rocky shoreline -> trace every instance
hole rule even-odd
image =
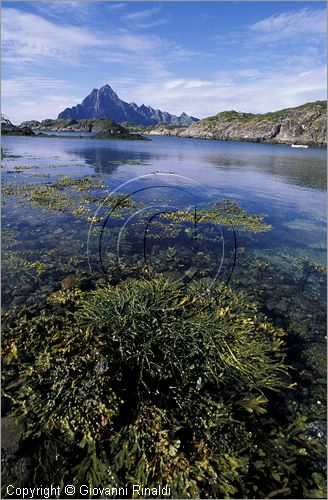
[[[208,139],[286,144],[327,146],[327,106],[325,101],[318,101],[300,106],[262,115],[256,115],[249,113],[241,113],[234,111],[223,112],[211,117],[206,118],[188,127],[168,127],[161,125],[146,132],[150,135],[156,135],[173,136],[189,138]]]
[[[201,120],[187,127],[183,127],[174,125],[160,124],[154,127],[146,127],[129,123],[118,124],[109,119],[47,119],[40,122],[36,120],[26,121],[17,127],[12,126],[8,131],[2,128],[2,134],[19,135],[40,135],[46,132],[62,132],[95,133],[103,138],[146,139],[142,136],[171,136],[175,137],[233,141],[312,146],[327,146],[327,103],[323,101],[317,101],[293,108],[289,108],[270,113],[262,114],[245,113],[234,111],[225,111]]]
[[[49,135],[49,132],[76,132],[81,134],[81,137],[91,139],[111,139],[134,140],[150,140],[135,132],[133,132],[109,119],[89,120],[54,120],[48,119],[41,122],[35,120],[23,122],[18,126],[13,125],[8,119],[8,123],[3,123],[1,129],[1,135],[8,135],[29,136],[38,137],[59,137],[56,135]],[[85,136],[84,133],[94,132],[95,136]]]

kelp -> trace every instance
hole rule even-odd
[[[97,207],[111,207],[115,209],[127,208],[132,209],[140,208],[142,204],[121,193],[111,195],[104,184],[99,174],[89,174],[81,178],[59,175],[54,180],[38,183],[21,183],[5,180],[2,188],[3,204],[8,196],[15,196],[24,207],[27,203],[47,209],[68,213],[75,216],[84,216]],[[264,223],[264,217],[256,214],[250,214],[236,204],[229,200],[220,200],[209,204],[208,208],[200,208],[196,213],[183,208],[173,212],[160,214],[160,219],[169,220],[182,224],[188,222],[194,224],[208,223],[234,227],[257,233],[271,230],[271,225]],[[169,228],[158,220],[153,223],[163,228],[165,232],[175,236],[181,229]],[[36,177],[43,175],[48,178],[49,174],[32,174]],[[110,217],[117,217],[117,213],[113,210]],[[95,190],[101,190],[101,195],[94,194]],[[87,219],[91,223],[99,220],[92,220],[89,215]],[[148,218],[152,217],[153,213],[149,211]],[[83,197],[79,193],[87,193]],[[192,231],[187,227],[184,231]]]
[[[28,485],[46,481],[61,484],[126,486],[131,497],[133,483],[149,487],[170,486],[170,498],[260,498],[321,496],[324,479],[314,465],[314,458],[322,452],[319,441],[305,438],[306,420],[296,414],[285,413],[283,395],[293,390],[292,377],[285,362],[284,331],[274,326],[245,294],[221,285],[210,293],[205,284],[193,283],[182,288],[160,277],[154,279],[127,280],[117,285],[100,286],[90,293],[77,288],[51,293],[47,306],[36,313],[26,308],[15,315],[5,314],[5,330],[3,340],[4,376],[3,386],[6,397],[10,399],[15,414],[25,425],[23,440],[32,458]],[[55,457],[49,449],[49,442],[57,443]],[[12,477],[13,484],[19,483],[19,478]]]
[[[204,208],[200,209],[195,212],[192,211],[180,210],[175,213],[170,213],[162,214],[161,217],[165,219],[203,223],[219,224],[236,227],[253,232],[259,232],[270,231],[272,226],[263,222],[264,217],[257,214],[248,214],[246,211],[230,200],[220,200],[209,204],[209,208]]]
[[[135,206],[133,202],[130,198],[126,198],[118,193],[114,195],[110,195],[99,174],[90,174],[81,178],[59,175],[54,179],[50,181],[29,183],[25,182],[21,183],[5,180],[2,183],[2,203],[5,204],[8,197],[14,196],[21,207],[25,207],[30,205],[40,207],[46,212],[51,211],[59,212],[85,218],[89,222],[95,221],[90,218],[98,206],[116,207],[118,209]],[[41,177],[49,178],[50,174],[32,174],[32,177]],[[98,192],[97,196],[94,192]]]
[[[8,251],[4,253],[2,264],[6,269],[6,272],[10,273],[13,277],[16,274],[21,274],[25,277],[27,276],[35,279],[46,270],[47,265],[43,262],[39,261],[30,261],[20,255],[20,254],[24,252],[18,252]]]

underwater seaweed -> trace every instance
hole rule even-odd
[[[159,276],[155,279],[129,279],[117,285],[101,286],[90,292],[73,289],[56,292],[49,296],[48,305],[36,314],[25,309],[15,316],[7,315],[3,340],[4,362],[4,394],[11,402],[14,413],[25,427],[22,443],[33,451],[28,484],[37,484],[45,480],[63,484],[73,480],[76,485],[87,482],[93,485],[109,484],[131,488],[136,483],[149,487],[169,485],[172,498],[222,497],[227,498],[265,498],[321,495],[324,479],[314,464],[314,457],[322,453],[318,440],[305,438],[306,419],[296,414],[283,415],[284,395],[294,387],[285,362],[284,331],[274,326],[245,294],[220,285],[210,294],[206,292],[206,284],[193,283],[182,289]],[[56,442],[56,460],[49,450],[49,441]]]

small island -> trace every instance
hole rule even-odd
[[[48,132],[62,132],[67,133],[71,132],[75,133],[78,132],[82,135],[67,135],[62,137],[90,139],[111,140],[115,139],[126,140],[151,140],[138,133],[129,131],[126,127],[118,124],[110,119],[83,119],[79,120],[61,119],[53,120],[47,119],[40,122],[35,120],[24,122],[18,126],[13,125],[7,117],[1,116],[1,135],[29,136],[40,137],[57,137],[59,136]],[[92,133],[95,135],[83,135],[87,133]]]

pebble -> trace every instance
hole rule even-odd
[[[61,289],[64,290],[74,287],[78,282],[78,278],[75,275],[71,274],[61,280]]]
[[[19,442],[21,438],[23,430],[23,425],[16,422],[16,418],[10,415],[1,418],[1,428],[2,442],[1,446],[12,453],[18,450],[19,446]]]

